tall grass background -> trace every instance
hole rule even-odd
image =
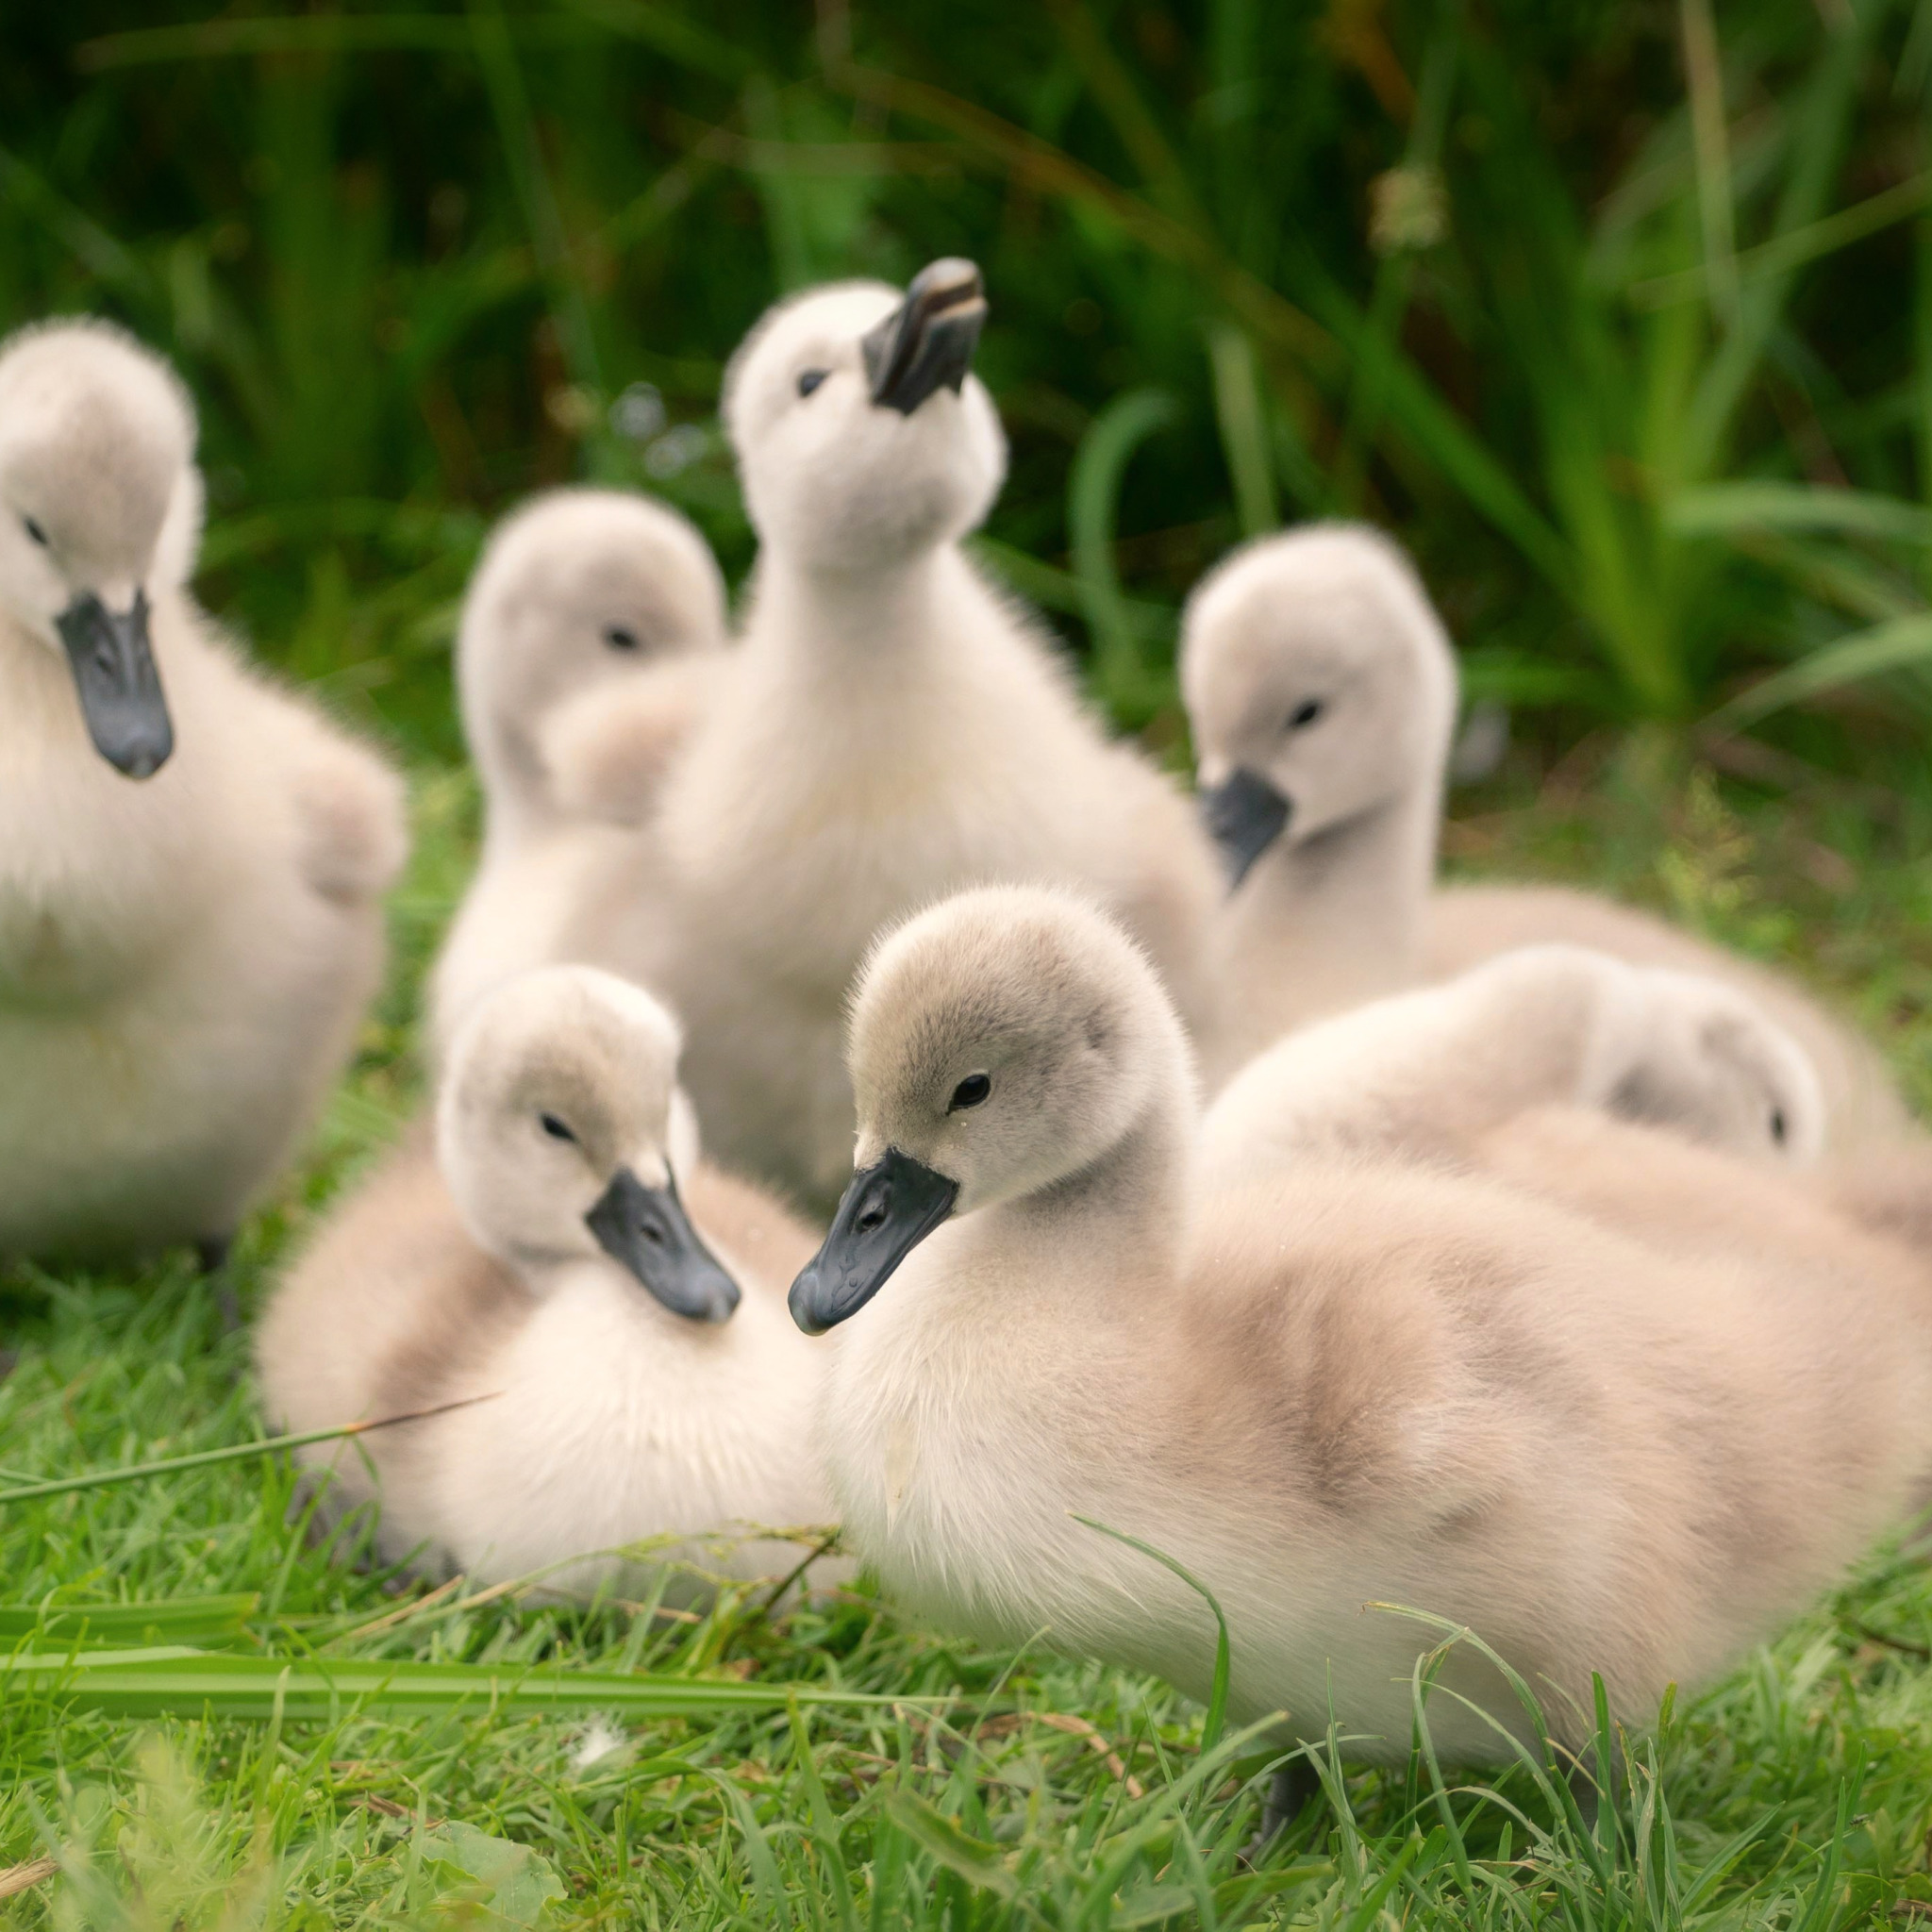
[[[463,580],[491,517],[530,489],[580,477],[643,486],[686,508],[739,580],[753,551],[714,412],[724,357],[775,294],[832,275],[904,276],[941,253],[981,262],[994,308],[980,358],[1014,446],[984,556],[1048,612],[1121,725],[1179,760],[1172,644],[1188,586],[1235,541],[1309,515],[1370,516],[1411,544],[1457,639],[1469,691],[1509,709],[1513,746],[1448,827],[1451,860],[1609,884],[1737,945],[1809,969],[1881,1030],[1922,1099],[1932,1087],[1932,791],[1922,746],[1932,713],[1932,0],[1573,0],[1573,4],[1110,0],[564,0],[223,12],[79,0],[0,19],[0,329],[58,310],[111,314],[175,358],[199,397],[211,512],[199,591],[262,655],[394,745],[413,773],[419,850],[394,909],[395,979],[305,1161],[243,1233],[234,1278],[253,1306],[289,1245],[416,1104],[413,987],[464,877],[475,811],[450,704],[448,651]],[[18,1361],[0,1387],[0,1648],[38,1660],[0,1675],[0,1914],[74,1928],[452,1924],[923,1926],[1747,1927],[1812,1932],[1932,1914],[1932,1587],[1919,1563],[1885,1555],[1723,1686],[1633,1741],[1624,1798],[1593,1826],[1534,1777],[1327,1771],[1324,1798],[1254,1868],[1257,1759],[1156,1683],[1026,1651],[996,1657],[903,1631],[863,1593],[791,1613],[735,1593],[695,1624],[621,1603],[565,1612],[515,1592],[391,1597],[350,1534],[311,1545],[283,1458],[225,1459],[38,1496],[34,1483],[248,1442],[258,1434],[242,1337],[222,1330],[209,1286],[178,1261],[131,1275],[0,1271],[0,1311]]]

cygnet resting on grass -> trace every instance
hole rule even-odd
[[[380,900],[407,847],[401,785],[387,765],[295,695],[269,684],[214,634],[183,589],[198,545],[201,499],[190,398],[166,365],[119,331],[92,322],[25,329],[0,347],[0,1253],[116,1258],[189,1241],[215,1261],[247,1205],[286,1160],[345,1058],[384,958]]]
[[[1907,1119],[1876,1049],[1790,979],[1690,936],[1653,915],[1579,891],[1530,886],[1432,888],[1457,686],[1454,652],[1418,577],[1396,544],[1366,526],[1322,524],[1261,541],[1236,552],[1198,585],[1186,611],[1181,676],[1197,748],[1204,809],[1226,857],[1232,886],[1215,932],[1222,980],[1221,1022],[1203,1050],[1212,1086],[1291,1028],[1385,992],[1444,976],[1502,951],[1544,941],[1569,941],[1644,964],[1714,975],[1745,991],[1797,1041],[1818,1072],[1834,1146],[1897,1134]]]
[[[1252,1185],[1191,1182],[1193,1074],[1183,1029],[1144,958],[1111,921],[1058,892],[1005,888],[966,893],[912,920],[878,945],[855,996],[851,1041],[858,1170],[822,1250],[791,1289],[793,1315],[812,1333],[845,1324],[822,1414],[834,1495],[851,1545],[912,1615],[1005,1645],[1048,1629],[1055,1643],[1208,1691],[1216,1646],[1208,1607],[1164,1567],[1074,1520],[1081,1516],[1152,1543],[1213,1591],[1229,1622],[1235,1721],[1286,1711],[1290,1737],[1322,1739],[1333,1714],[1351,1753],[1400,1763],[1410,1749],[1410,1666],[1441,1633],[1365,1605],[1396,1604],[1468,1624],[1528,1678],[1559,1741],[1576,1748],[1590,1728],[1591,1673],[1602,1672],[1619,1723],[1648,1723],[1666,1686],[1706,1683],[1834,1577],[1900,1510],[1932,1447],[1932,1294],[1889,1250],[1849,1277],[1834,1241],[1750,1266],[1672,1258],[1519,1189],[1416,1161],[1317,1151]],[[1452,1655],[1428,1712],[1444,1760],[1495,1762],[1526,1720],[1500,1677],[1465,1645]],[[1732,1186],[1777,1199],[1787,1176],[1711,1154]],[[1674,1136],[1624,1127],[1660,1168],[1704,1153]]]
[[[1082,883],[1141,938],[1191,1018],[1205,998],[1198,946],[1219,890],[1212,850],[1178,792],[1131,749],[1108,742],[1046,641],[1010,597],[985,580],[958,546],[991,504],[1005,469],[1005,442],[991,401],[968,368],[985,311],[978,272],[967,261],[939,261],[902,292],[872,282],[821,288],[776,308],[749,337],[728,372],[724,407],[760,548],[749,614],[725,692],[709,709],[668,786],[660,825],[675,882],[667,906],[642,908],[631,941],[594,956],[662,989],[688,1026],[687,1077],[711,1141],[726,1158],[820,1201],[835,1198],[849,1166],[853,1115],[842,1058],[843,1008],[854,972],[877,928],[961,884],[1013,878]]]
[[[434,1144],[418,1133],[334,1215],[278,1291],[261,1324],[258,1356],[267,1408],[286,1427],[308,1430],[489,1396],[468,1407],[302,1452],[312,1467],[333,1469],[341,1505],[379,1498],[378,1547],[386,1557],[485,1581],[550,1571],[548,1588],[577,1592],[634,1585],[675,1557],[735,1577],[790,1572],[803,1552],[789,1542],[745,1535],[745,1524],[778,1530],[828,1523],[830,1507],[810,1442],[810,1412],[824,1361],[791,1327],[782,1296],[813,1237],[767,1195],[699,1160],[688,1105],[675,1088],[679,1034],[669,1014],[643,991],[591,967],[555,965],[523,974],[484,996],[456,1033],[437,1110]],[[675,1545],[651,1556],[591,1555],[654,1539]]]
[[[621,877],[648,863],[635,830],[652,814],[672,758],[691,732],[723,660],[725,623],[724,582],[707,542],[684,517],[651,499],[609,490],[564,489],[539,496],[494,532],[466,595],[456,660],[465,735],[485,792],[486,823],[482,858],[431,979],[431,1031],[441,1045],[476,996],[523,968],[558,958],[563,934],[600,864]]]
[[[1467,1158],[1486,1132],[1529,1108],[1555,1106],[1592,1109],[1675,1133],[1753,1161],[1802,1167],[1816,1161],[1824,1139],[1824,1107],[1815,1074],[1799,1047],[1741,991],[1704,975],[1635,966],[1590,948],[1550,943],[1507,952],[1438,986],[1388,996],[1292,1032],[1245,1065],[1208,1108],[1196,1152],[1203,1174],[1220,1184],[1265,1174],[1319,1145],[1333,1153],[1402,1149],[1447,1159]]]

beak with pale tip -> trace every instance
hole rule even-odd
[[[951,257],[931,263],[911,280],[901,305],[860,339],[872,403],[909,416],[941,387],[959,393],[988,312],[982,277],[975,263]]]

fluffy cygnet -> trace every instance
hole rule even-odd
[[[1932,1294],[1896,1261],[1848,1272],[1831,1238],[1751,1264],[1670,1257],[1489,1176],[1322,1149],[1254,1185],[1190,1184],[1194,1107],[1190,1054],[1175,1014],[1142,956],[1109,920],[1057,892],[1000,888],[965,894],[914,919],[877,947],[855,997],[851,1047],[859,1172],[791,1304],[809,1331],[846,1324],[823,1412],[833,1492],[853,1548],[912,1613],[1001,1644],[1047,1629],[1063,1648],[1157,1672],[1198,1696],[1209,1688],[1215,1632],[1201,1599],[1160,1566],[1074,1521],[1083,1516],[1153,1543],[1214,1591],[1232,1633],[1231,1716],[1248,1722],[1285,1709],[1292,1737],[1320,1739],[1333,1715],[1353,1752],[1400,1762],[1410,1748],[1410,1666],[1439,1632],[1364,1605],[1395,1603],[1471,1625],[1538,1689],[1559,1741],[1581,1743],[1597,1670],[1620,1723],[1647,1723],[1666,1684],[1701,1685],[1833,1577],[1899,1511],[1932,1445]],[[1494,1762],[1506,1747],[1478,1711],[1521,1733],[1525,1718],[1499,1676],[1457,1649],[1428,1708],[1445,1759]],[[1789,1180],[1656,1132],[1624,1126],[1659,1169],[1701,1159],[1774,1205]]]
[[[645,863],[635,830],[652,814],[673,757],[691,731],[723,660],[726,615],[723,579],[708,544],[688,520],[667,507],[632,493],[571,488],[542,494],[506,521],[493,535],[467,592],[458,645],[457,673],[465,735],[484,789],[487,820],[481,862],[440,956],[431,982],[431,1032],[441,1045],[476,996],[524,968],[560,957],[563,929],[591,887],[588,874],[602,862],[620,877]]]
[[[1207,1111],[1196,1154],[1204,1173],[1222,1184],[1263,1175],[1319,1144],[1336,1152],[1402,1147],[1449,1158],[1466,1158],[1487,1130],[1534,1107],[1577,1107],[1671,1130],[1750,1160],[1803,1167],[1817,1159],[1824,1138],[1824,1107],[1815,1074],[1799,1047],[1740,991],[1706,976],[1636,966],[1584,947],[1547,943],[1503,954],[1439,986],[1388,996],[1289,1034],[1242,1068]]]
[[[1605,950],[1638,963],[1712,974],[1744,990],[1800,1043],[1819,1074],[1834,1145],[1898,1133],[1907,1119],[1879,1055],[1790,980],[1690,937],[1654,916],[1587,893],[1546,887],[1432,887],[1457,692],[1456,658],[1442,626],[1405,554],[1367,526],[1326,524],[1263,540],[1239,550],[1196,587],[1185,618],[1181,678],[1196,743],[1204,807],[1227,860],[1233,886],[1215,931],[1222,987],[1220,1024],[1204,1051],[1214,1086],[1291,1027],[1525,944],[1557,940]]]
[[[1212,851],[1176,791],[1131,749],[1108,742],[1047,643],[1018,607],[979,575],[958,546],[994,500],[1006,450],[993,404],[968,368],[986,306],[972,264],[942,260],[901,291],[870,282],[824,287],[776,308],[749,337],[728,372],[724,410],[760,547],[752,604],[726,692],[709,710],[669,783],[660,824],[675,884],[666,903],[641,907],[628,935],[590,955],[662,989],[690,1029],[686,1074],[711,1141],[728,1159],[820,1201],[835,1199],[850,1163],[852,1104],[842,1063],[843,1001],[874,932],[948,890],[993,878],[1080,882],[1116,911],[1148,947],[1187,1012],[1201,1007],[1199,942],[1219,891]]]
[[[0,348],[0,1252],[111,1257],[192,1241],[216,1253],[320,1107],[381,973],[384,936],[379,898],[402,864],[407,841],[400,781],[371,751],[248,667],[210,629],[183,589],[198,546],[201,495],[190,398],[166,365],[116,329],[85,321],[25,329]]]
[[[483,997],[456,1033],[437,1110],[434,1144],[420,1131],[332,1217],[279,1291],[261,1325],[258,1356],[267,1408],[283,1425],[302,1431],[488,1396],[469,1407],[303,1452],[312,1466],[333,1468],[341,1504],[380,1498],[379,1550],[484,1581],[546,1571],[549,1589],[636,1588],[674,1557],[720,1574],[755,1577],[791,1570],[801,1549],[745,1528],[786,1529],[829,1522],[825,1486],[809,1449],[811,1407],[824,1362],[793,1330],[781,1297],[813,1238],[766,1195],[698,1160],[688,1107],[675,1088],[678,1031],[664,1008],[638,988],[588,966],[550,966],[521,975]],[[654,1539],[667,1547],[623,1557],[608,1553]]]

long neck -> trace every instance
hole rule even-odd
[[[956,661],[946,644],[990,596],[955,544],[948,543],[901,561],[852,572],[807,568],[794,559],[764,554],[759,558],[745,645],[767,669],[797,674],[806,688],[829,694],[839,703],[864,702],[868,690],[895,694],[907,681]],[[853,678],[836,675],[849,665]]]
[[[1220,924],[1222,1024],[1210,1059],[1221,1078],[1289,1030],[1316,1018],[1414,983],[1423,971],[1428,899],[1433,883],[1441,812],[1441,779],[1432,773],[1409,789],[1356,817],[1292,844],[1283,841],[1260,858],[1228,902]]]

